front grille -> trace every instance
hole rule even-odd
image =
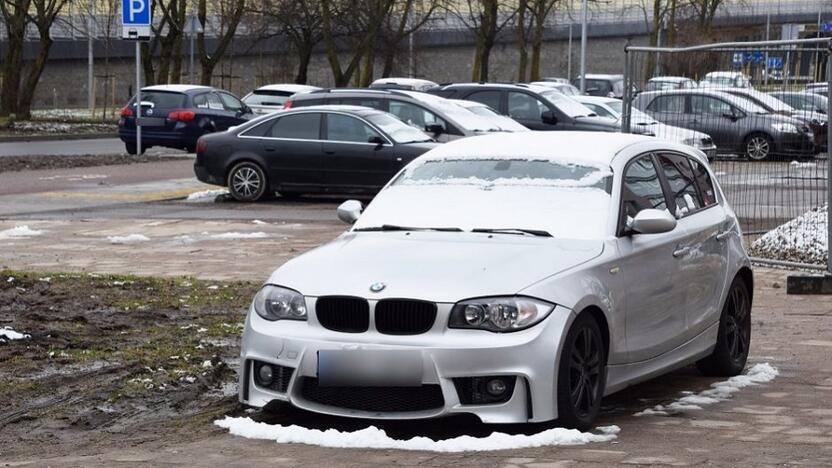
[[[321,404],[334,407],[364,411],[381,412],[408,412],[425,411],[444,407],[444,401],[440,385],[433,384],[416,387],[322,387],[318,385],[318,379],[311,377],[303,377],[302,382],[301,395],[307,400]]]
[[[323,327],[331,330],[350,333],[359,333],[367,331],[369,327],[369,303],[364,299],[355,297],[341,296],[325,296],[319,298],[316,302],[315,310],[317,318]]]
[[[386,299],[378,302],[375,308],[375,327],[381,333],[395,335],[409,335],[425,333],[433,326],[437,312],[437,307],[435,303],[424,301],[400,299]]]

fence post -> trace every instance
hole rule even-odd
[[[827,69],[826,73],[827,83],[827,96],[828,100],[827,105],[827,154],[826,152],[827,183],[827,275],[832,276],[832,216],[829,215],[832,208],[832,134],[829,130],[832,123],[829,119],[832,118],[832,44],[829,44],[827,52]]]
[[[624,85],[623,102],[621,120],[621,133],[631,133],[630,123],[631,121],[632,91],[632,68],[631,59],[632,55],[629,50],[629,44],[624,49],[625,54],[624,61]]]

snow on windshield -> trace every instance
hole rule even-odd
[[[355,228],[379,227],[386,224],[422,228],[458,228],[466,231],[479,228],[544,230],[555,237],[589,239],[604,237],[610,208],[612,174],[610,169],[587,164],[543,159],[475,158],[474,157],[428,159],[407,168],[384,190],[379,194],[356,223]]]
[[[433,139],[423,132],[386,113],[379,113],[377,114],[371,114],[366,117],[369,121],[381,129],[397,143],[405,143],[430,141]]]
[[[544,92],[540,94],[557,107],[561,111],[571,117],[576,117],[587,116],[594,113],[589,109],[577,101],[557,91],[552,91]]]
[[[480,132],[499,131],[499,127],[492,122],[460,106],[455,104],[444,98],[420,92],[404,91],[400,91],[410,96],[429,105],[452,119],[458,124],[470,131]]]

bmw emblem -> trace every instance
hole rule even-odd
[[[386,284],[382,282],[378,282],[373,284],[370,286],[370,291],[373,292],[379,292],[385,289],[386,285]]]

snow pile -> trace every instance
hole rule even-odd
[[[130,234],[125,236],[108,236],[107,239],[110,243],[115,244],[129,244],[141,242],[145,242],[151,240],[147,236],[140,234]]]
[[[684,396],[667,405],[657,405],[634,414],[635,416],[656,415],[667,415],[692,410],[701,410],[703,406],[720,402],[731,398],[732,394],[745,387],[768,382],[774,379],[779,373],[777,369],[767,363],[761,363],[753,366],[745,374],[732,377],[727,380],[711,384],[711,388],[698,393],[690,392],[683,392]]]
[[[426,437],[416,437],[406,440],[400,440],[389,437],[384,431],[373,426],[353,432],[344,432],[333,429],[323,431],[294,425],[290,426],[272,425],[253,421],[249,418],[241,417],[236,418],[227,416],[223,419],[215,421],[215,425],[229,430],[230,434],[252,439],[274,440],[279,443],[296,443],[335,448],[356,448],[417,450],[449,453],[454,452],[487,451],[561,445],[580,445],[592,442],[606,442],[616,439],[620,429],[616,426],[605,426],[597,428],[600,434],[584,433],[575,429],[555,428],[531,435],[514,435],[496,432],[484,438],[462,436],[450,439],[435,441]]]
[[[229,193],[227,189],[218,189],[216,190],[207,190],[193,193],[189,194],[185,201],[191,203],[213,203],[218,196],[225,195]]]
[[[798,217],[768,232],[752,243],[750,250],[751,255],[765,258],[813,264],[826,264],[828,245],[827,232],[828,206],[822,206],[809,211]]]
[[[0,240],[16,238],[27,238],[33,236],[37,236],[42,235],[44,231],[40,230],[34,230],[29,228],[28,225],[23,225],[22,226],[18,226],[6,230],[0,231]]]
[[[30,338],[30,334],[22,333],[18,332],[9,327],[3,327],[0,331],[0,342],[25,339]]]
[[[214,234],[210,235],[210,239],[221,240],[236,240],[249,239],[266,238],[267,234],[263,232],[250,232],[246,233],[238,232],[225,232],[227,233]]]

